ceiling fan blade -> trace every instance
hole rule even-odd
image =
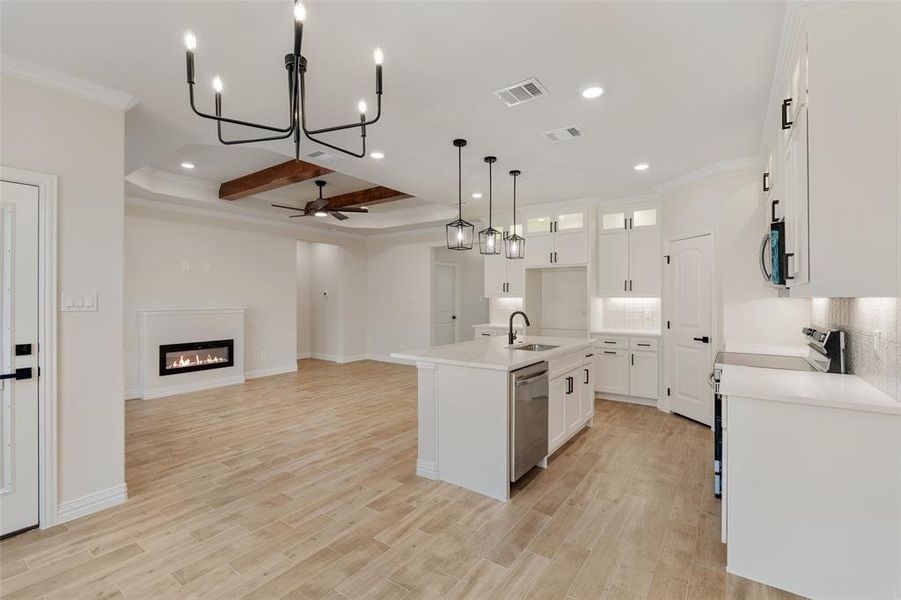
[[[306,209],[311,212],[327,207],[328,203],[328,199],[318,199],[308,202],[306,205]]]
[[[311,213],[304,212],[303,214],[289,215],[289,218],[293,218],[310,216]]]
[[[345,207],[340,209],[341,212],[362,213],[367,213],[369,212],[368,208],[360,207]]]
[[[298,211],[303,211],[306,209],[293,206],[282,205],[278,204],[271,204],[272,207],[276,207],[281,208]]]
[[[329,211],[328,211],[331,216],[339,220],[344,221],[342,220],[347,220],[349,217],[335,210],[331,210]]]

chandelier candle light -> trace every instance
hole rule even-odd
[[[458,150],[458,219],[446,225],[447,248],[453,250],[468,250],[472,249],[474,225],[462,219],[462,148],[467,145],[466,139],[454,139],[453,144]]]
[[[492,226],[492,201],[493,195],[492,166],[498,159],[494,156],[485,156],[484,161],[489,165],[489,219],[488,228],[484,229],[479,232],[479,249],[481,254],[486,255],[497,255],[501,253],[501,247],[503,243],[503,233]]]
[[[516,233],[516,179],[522,172],[518,170],[512,170],[508,173],[513,177],[513,234],[509,236],[505,239],[506,257],[509,259],[524,259],[525,239]]]
[[[308,61],[301,54],[303,27],[307,11],[301,2],[297,1],[294,6],[294,39],[293,50],[283,58],[288,75],[289,106],[290,116],[288,126],[284,128],[227,118],[222,115],[222,100],[223,82],[218,75],[213,81],[215,114],[211,115],[197,109],[194,96],[195,74],[195,50],[198,42],[195,34],[189,30],[183,35],[186,52],[186,77],[189,89],[189,101],[193,112],[203,118],[216,121],[219,141],[226,145],[232,145],[293,138],[295,149],[295,158],[299,160],[301,131],[309,140],[351,156],[361,158],[366,155],[366,127],[377,122],[381,115],[383,86],[382,81],[382,65],[384,58],[381,49],[376,48],[373,56],[376,67],[376,86],[377,108],[375,117],[367,120],[365,100],[358,103],[359,122],[310,130],[306,123],[305,96],[305,76]],[[315,136],[359,127],[362,143],[362,151],[354,152],[326,142]],[[223,123],[246,127],[268,132],[260,137],[237,139],[224,139],[222,132]]]

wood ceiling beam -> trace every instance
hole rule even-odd
[[[329,207],[337,209],[352,206],[370,206],[411,197],[411,196],[393,189],[382,186],[375,187],[333,196],[326,195]]]
[[[299,160],[290,160],[265,169],[222,183],[219,189],[219,199],[236,200],[261,192],[278,188],[295,183],[323,176],[333,172],[332,170],[314,164]]]

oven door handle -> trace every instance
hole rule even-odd
[[[715,371],[711,372],[710,376],[708,378],[708,384],[712,389],[716,389],[715,378]]]

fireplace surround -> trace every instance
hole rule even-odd
[[[159,376],[165,376],[191,372],[223,368],[234,366],[234,339],[225,339],[223,340],[197,341],[193,342],[159,345]]]

